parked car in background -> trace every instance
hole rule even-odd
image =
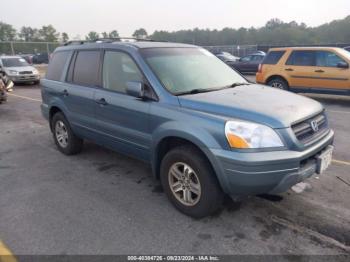
[[[311,92],[346,95],[350,95],[350,71],[349,67],[350,61],[350,53],[342,48],[322,47],[291,47],[289,48],[274,48],[270,49],[266,57],[263,61],[256,76],[257,83],[266,84],[278,88],[286,90],[291,90],[297,92]]]
[[[32,66],[28,64],[26,60],[19,56],[1,56],[0,59],[0,67],[1,69],[10,80],[14,83],[31,83],[38,84],[40,81],[40,76],[38,70],[36,69]]]
[[[28,64],[33,64],[33,56],[35,55],[31,54],[20,54],[19,56],[26,60]]]
[[[327,116],[322,105],[314,100],[288,92],[251,83],[208,51],[197,46],[173,43],[137,41],[132,43],[113,40],[96,43],[86,42],[57,48],[51,59],[46,76],[42,81],[42,114],[48,120],[56,146],[63,154],[70,155],[80,153],[85,139],[149,163],[156,178],[160,178],[165,193],[176,208],[187,215],[199,218],[216,212],[222,205],[225,194],[235,197],[268,193],[280,193],[317,173],[322,173],[331,163],[334,133],[328,125]]]
[[[48,53],[37,53],[39,54],[35,54],[32,58],[33,65],[34,64],[48,64],[49,62],[49,57]]]
[[[216,52],[218,53],[214,53],[219,59],[228,64],[238,61],[241,58],[231,55],[233,54],[231,54],[227,52]]]
[[[243,57],[239,59],[239,60],[232,63],[229,63],[230,66],[237,70],[241,73],[256,73],[258,70],[259,64],[261,63],[265,56],[265,53],[259,51],[259,52],[254,53]]]

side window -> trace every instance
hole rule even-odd
[[[142,81],[143,77],[142,73],[140,71],[135,63],[130,56],[122,52],[106,51],[105,53],[103,65],[103,87],[107,89],[123,93],[127,92],[126,91],[126,85],[128,81]]]
[[[268,53],[263,62],[263,64],[269,64],[273,65],[277,64],[282,57],[285,53],[285,51],[272,51]]]
[[[249,56],[242,57],[241,60],[243,62],[247,62],[251,61],[252,57],[252,56],[249,55]]]
[[[57,52],[53,54],[52,58],[50,60],[49,67],[48,65],[48,70],[46,74],[46,78],[50,80],[59,81],[60,81],[62,74],[68,58],[70,57],[70,52],[68,51],[60,51],[62,52]]]
[[[315,60],[316,52],[314,51],[310,51],[304,50],[306,51],[293,51],[288,59],[286,63],[286,65],[305,66],[315,66],[316,61]]]
[[[259,55],[254,55],[252,59],[252,61],[261,61],[263,58],[263,56]]]
[[[100,55],[100,51],[79,51],[76,58],[73,74],[73,77],[72,82],[81,85],[94,86],[98,86],[99,84],[99,71]]]
[[[342,62],[346,62],[344,60],[334,53],[329,51],[317,51],[316,62],[316,66],[323,67],[337,67],[338,64]]]

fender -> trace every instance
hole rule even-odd
[[[198,126],[188,125],[188,123],[176,121],[170,121],[172,122],[167,122],[161,125],[153,132],[152,139],[153,142],[151,146],[151,156],[152,172],[155,177],[157,177],[157,163],[159,162],[158,155],[159,146],[162,141],[167,138],[172,137],[180,138],[188,141],[192,143],[199,148],[209,161],[215,172],[218,180],[221,186],[225,191],[226,187],[229,183],[226,180],[222,170],[220,170],[219,165],[215,157],[210,149],[220,149],[222,148],[214,136],[205,129]]]

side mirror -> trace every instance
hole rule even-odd
[[[349,68],[349,64],[345,62],[339,62],[337,65],[338,68],[347,69]]]
[[[142,82],[136,81],[130,81],[126,83],[127,87],[126,89],[126,93],[131,96],[138,98],[144,98],[145,96],[144,84]]]

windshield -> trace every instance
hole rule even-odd
[[[347,62],[349,62],[350,60],[350,52],[344,49],[338,49],[338,52],[348,60]]]
[[[237,58],[232,55],[226,52],[221,53],[223,54],[219,54],[219,55],[228,59],[230,59],[235,60],[233,59]]]
[[[26,66],[30,65],[24,60],[26,59],[20,58],[3,58],[2,61],[4,67],[19,67]]]
[[[152,48],[142,50],[142,55],[167,90],[176,95],[186,93],[195,90],[199,92],[203,90],[209,91],[230,86],[239,83],[244,84],[248,82],[240,75],[207,50],[199,48]]]

